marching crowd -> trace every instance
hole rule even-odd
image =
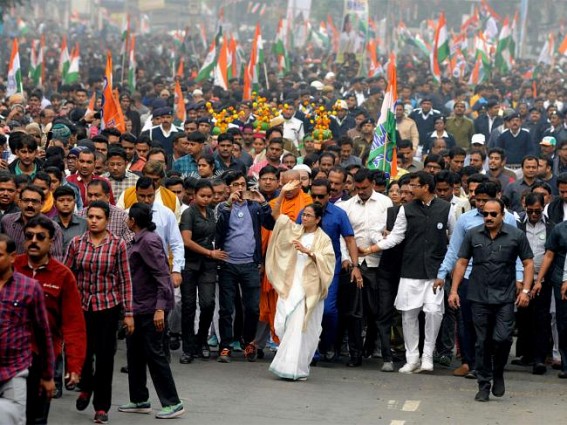
[[[100,90],[100,81],[61,87],[48,93],[36,87],[7,97],[0,85],[0,373],[0,416],[5,424],[46,424],[51,398],[61,397],[62,387],[78,390],[76,408],[83,411],[93,402],[95,423],[108,423],[117,339],[125,337],[130,402],[117,408],[124,413],[150,413],[147,368],[162,406],[155,417],[168,419],[185,413],[169,366],[173,359],[187,365],[197,358],[229,364],[238,351],[251,363],[277,348],[269,370],[285,380],[305,380],[318,361],[335,362],[345,355],[347,367],[360,367],[366,358],[381,357],[381,372],[426,373],[461,362],[452,374],[478,380],[477,402],[505,394],[504,371],[517,330],[516,357],[512,362],[544,375],[549,367],[559,370],[559,378],[567,378],[567,276],[564,263],[567,250],[567,132],[564,88],[554,82],[554,70],[542,81],[543,97],[511,75],[469,91],[464,83],[445,78],[438,89],[431,81],[406,68],[395,108],[398,175],[392,176],[367,166],[386,85],[385,77],[358,78],[346,67],[340,71],[278,77],[274,71],[266,74],[271,89],[252,101],[242,101],[241,81],[233,79],[227,92],[209,83],[184,82],[188,119],[176,123],[169,81],[160,76],[144,84],[144,93],[121,90],[119,98],[127,129],[101,128],[100,111],[86,111],[90,95]],[[221,110],[235,116],[225,129],[219,124]],[[315,119],[319,107],[333,112]],[[259,117],[267,104],[273,116]]]

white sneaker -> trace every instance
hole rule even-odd
[[[381,368],[381,371],[384,372],[394,372],[394,365],[392,361],[388,361],[384,362]]]
[[[399,373],[410,374],[414,373],[416,371],[420,368],[420,364],[418,363],[406,363],[403,367],[399,369]]]
[[[433,362],[431,358],[423,358],[422,357],[420,369],[415,373],[424,372],[433,372],[434,368]]]

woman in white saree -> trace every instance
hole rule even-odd
[[[320,204],[312,204],[304,208],[302,215],[302,225],[294,223],[285,215],[279,215],[279,211],[273,211],[273,215],[277,219],[266,255],[266,272],[278,296],[275,324],[275,331],[281,341],[275,357],[270,366],[270,371],[282,378],[294,380],[305,380],[309,374],[309,366],[318,345],[325,299],[334,274],[335,258],[331,240],[319,226],[324,212]],[[289,189],[290,181],[281,191]]]

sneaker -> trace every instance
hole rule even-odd
[[[179,362],[182,364],[190,364],[193,360],[193,355],[189,353],[183,353],[180,357]]]
[[[381,369],[382,372],[394,372],[394,365],[392,361],[385,361],[382,366]]]
[[[76,401],[76,409],[80,411],[82,411],[86,409],[90,403],[91,395],[91,393],[87,392],[81,392],[78,397]]]
[[[429,358],[425,357],[427,358],[422,358],[421,365],[419,369],[416,373],[423,372],[432,372],[434,369],[433,361],[432,358]]]
[[[126,413],[139,413],[148,414],[152,411],[150,402],[146,401],[147,402],[142,402],[136,403],[130,402],[126,404],[122,405],[118,407],[118,411]]]
[[[211,354],[209,345],[205,344],[203,344],[201,348],[201,350],[200,354],[202,359],[207,360],[209,359]]]
[[[415,372],[419,369],[420,369],[420,364],[418,363],[406,363],[403,367],[399,369],[399,373],[407,374],[411,374]]]
[[[231,350],[227,348],[223,348],[220,352],[219,356],[217,359],[218,362],[225,363],[230,363],[231,361]]]
[[[107,424],[108,422],[108,416],[107,412],[101,410],[96,412],[94,418],[94,423],[99,424]]]
[[[233,351],[237,352],[241,352],[243,351],[241,343],[238,341],[233,341],[230,345]]]
[[[210,347],[217,347],[219,344],[217,336],[213,334],[208,340],[207,343]]]
[[[166,406],[161,409],[156,415],[156,418],[161,419],[169,419],[179,417],[185,412],[182,401],[179,404],[170,406]]]
[[[255,362],[257,358],[257,352],[256,347],[252,344],[247,344],[244,351],[244,355],[246,359],[250,362]]]

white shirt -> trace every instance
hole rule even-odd
[[[293,141],[294,145],[298,147],[304,136],[303,122],[295,117],[293,117],[288,120],[285,120],[283,126],[283,138]]]
[[[169,258],[169,251],[171,251],[173,258],[173,263],[172,272],[180,272],[184,269],[185,263],[185,254],[183,241],[179,227],[174,213],[168,208],[158,203],[154,202],[152,206],[152,220],[156,225],[156,233],[161,237],[167,257]]]
[[[393,206],[391,199],[386,196],[376,192],[374,192],[366,202],[362,202],[358,195],[346,201],[334,204],[341,208],[346,212],[353,229],[356,245],[360,247],[368,247],[376,242],[376,238],[380,238],[382,233],[386,226],[387,214],[387,209]],[[359,265],[365,260],[368,267],[378,267],[382,253],[373,254],[359,257]],[[341,240],[341,251],[343,259],[350,259],[343,240]]]
[[[407,228],[407,218],[406,218],[404,206],[401,206],[398,213],[392,232],[385,238],[376,242],[378,246],[381,250],[389,249],[398,245],[405,239],[405,235]],[[456,223],[455,213],[453,204],[451,205],[448,218],[447,227],[449,237],[451,236],[455,227]]]

